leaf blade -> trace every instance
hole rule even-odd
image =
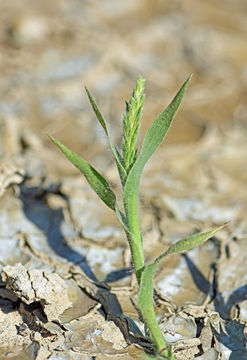
[[[189,77],[182,86],[175,96],[171,102],[155,121],[153,123],[148,130],[145,136],[139,155],[136,160],[127,177],[124,190],[124,198],[128,196],[129,197],[138,192],[138,188],[141,174],[145,165],[149,159],[161,143],[168,131],[172,121],[184,95],[191,77]]]
[[[123,182],[127,175],[127,174],[123,166],[123,160],[115,145],[114,145],[112,141],[105,122],[103,115],[102,115],[98,106],[87,87],[85,87],[85,88],[87,94],[93,110],[106,135],[116,164],[118,169],[121,180]]]
[[[188,237],[180,240],[173,244],[163,253],[158,257],[156,258],[155,263],[157,263],[163,258],[171,254],[175,254],[180,253],[191,250],[192,249],[200,245],[212,237],[219,231],[229,223],[223,223],[225,224],[221,225],[214,229],[210,231],[202,233],[198,233]]]
[[[87,87],[85,87],[86,92],[87,94],[92,107],[97,118],[105,132],[105,133],[108,137],[108,132],[106,124],[104,119],[99,109],[97,104],[96,103]]]
[[[79,169],[79,170],[85,177],[91,187],[95,192],[108,207],[115,211],[116,201],[116,197],[105,178],[95,169],[87,162],[82,158],[73,152],[59,141],[49,134],[48,136],[50,139],[63,153],[72,164]]]
[[[140,285],[140,289],[138,295],[138,307],[142,315],[144,320],[150,331],[152,338],[155,342],[158,349],[162,348],[162,338],[159,334],[155,319],[156,318],[153,306],[153,277],[158,264],[160,260],[164,257],[173,253],[180,253],[186,251],[195,247],[201,244],[213,236],[217,232],[219,231],[228,224],[226,223],[210,231],[203,233],[196,234],[187,238],[183,239],[172,245],[165,252],[155,259],[153,263],[145,267],[142,272]]]

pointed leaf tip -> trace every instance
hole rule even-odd
[[[116,147],[113,143],[109,134],[106,123],[102,114],[98,106],[90,92],[86,86],[85,85],[85,89],[93,110],[106,135],[108,139],[108,142],[110,146],[116,164],[118,169],[121,180],[125,178],[126,176],[126,172],[122,164],[122,161],[121,156],[118,151]]]
[[[126,198],[138,192],[138,188],[141,175],[144,167],[149,159],[159,146],[165,137],[169,129],[173,119],[177,111],[182,100],[189,83],[191,75],[184,83],[179,90],[171,102],[152,124],[149,128],[145,136],[139,155],[136,160],[128,175],[125,186],[124,193],[124,197]]]
[[[150,331],[152,337],[155,342],[158,349],[162,349],[162,341],[165,341],[158,335],[158,329],[155,322],[156,316],[153,307],[153,277],[157,266],[160,260],[164,257],[173,253],[180,253],[191,249],[201,244],[213,236],[224,227],[229,223],[226,223],[210,231],[203,233],[196,234],[189,237],[181,240],[174,244],[169,247],[167,251],[162,254],[151,264],[145,267],[142,273],[141,278],[140,288],[138,296],[138,306],[142,314],[144,320]]]
[[[171,254],[184,253],[182,252],[188,251],[202,244],[214,236],[214,235],[228,224],[228,222],[221,225],[214,229],[207,232],[199,233],[193,235],[178,241],[174,244],[169,247],[167,251],[160,255],[155,261],[155,263],[157,263],[164,257]]]
[[[48,136],[50,139],[63,153],[72,164],[80,170],[80,171],[85,177],[91,187],[95,192],[108,207],[115,211],[116,201],[116,197],[106,179],[95,169],[87,162],[82,158],[73,152],[59,141],[49,134]]]

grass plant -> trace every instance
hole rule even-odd
[[[105,133],[118,170],[122,188],[122,203],[120,207],[117,202],[116,197],[107,180],[91,165],[52,136],[48,135],[51,140],[64,154],[73,165],[76,166],[85,177],[91,187],[105,204],[115,212],[125,232],[130,248],[134,270],[139,287],[138,296],[138,306],[147,330],[147,334],[154,345],[154,349],[157,354],[155,358],[174,359],[170,345],[167,344],[161,332],[156,318],[153,301],[153,279],[156,268],[160,261],[166,256],[187,251],[201,244],[210,238],[225,225],[222,225],[210,231],[190,236],[179,241],[172,245],[162,254],[150,264],[146,264],[143,248],[143,242],[140,223],[138,196],[140,179],[145,165],[149,159],[164,139],[169,129],[187,88],[191,77],[186,80],[171,102],[152,124],[147,131],[140,150],[137,149],[137,142],[140,125],[140,118],[143,106],[145,80],[140,76],[138,80],[129,102],[126,103],[126,110],[123,116],[122,148],[118,149],[112,142],[106,123],[94,99],[88,89],[86,88],[87,95],[97,118]]]

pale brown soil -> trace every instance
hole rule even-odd
[[[204,231],[230,220],[229,225],[204,245],[185,254],[171,257],[160,265],[155,278],[155,301],[162,331],[167,340],[173,342],[176,359],[221,360],[246,360],[247,287],[246,283],[247,261],[247,166],[247,116],[246,105],[247,83],[247,28],[246,24],[247,4],[245,0],[133,1],[114,0],[96,1],[63,0],[9,1],[0,0],[0,272],[0,359],[77,360],[136,359],[142,350],[151,348],[149,342],[139,334],[143,329],[136,309],[137,287],[131,269],[130,255],[125,237],[113,212],[105,207],[91,190],[85,181],[48,140],[46,133],[52,134],[89,161],[109,180],[115,191],[119,194],[119,182],[104,135],[91,110],[83,88],[85,83],[96,98],[108,122],[115,143],[121,145],[121,117],[139,73],[146,78],[146,102],[142,122],[141,139],[150,124],[166,105],[186,78],[193,72],[193,79],[166,142],[146,167],[140,190],[140,210],[146,259],[150,262],[174,241],[199,231]]]

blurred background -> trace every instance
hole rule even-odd
[[[45,134],[50,133],[95,166],[109,180],[115,192],[119,184],[104,134],[91,108],[84,89],[85,84],[94,96],[108,124],[115,143],[121,146],[122,116],[139,74],[146,78],[146,98],[142,120],[141,139],[150,124],[168,104],[184,81],[193,73],[193,77],[167,139],[145,169],[140,191],[140,208],[145,254],[148,261],[161,254],[170,243],[199,231],[206,231],[229,220],[230,224],[211,241],[183,256],[174,256],[161,268],[155,279],[159,293],[178,306],[186,304],[205,305],[210,299],[210,308],[224,318],[232,318],[247,322],[247,296],[246,279],[247,249],[247,168],[246,164],[247,154],[247,0],[241,0],[53,0],[0,0],[0,257],[0,266],[19,263],[42,269],[69,274],[66,279],[70,279],[70,264],[76,264],[90,277],[105,281],[120,287],[119,299],[124,313],[134,319],[138,317],[129,294],[121,291],[121,286],[133,288],[129,271],[131,261],[125,237],[113,212],[100,202],[78,172],[58,151]],[[0,309],[0,323],[4,324],[0,340],[14,351],[19,330],[17,320]],[[237,330],[233,330],[227,342],[224,331],[221,339],[209,340],[206,344],[216,344],[219,340],[228,348],[241,349],[246,360],[246,336],[240,337],[242,326]],[[69,335],[59,350],[88,347],[78,321],[78,337]],[[84,297],[82,302],[79,296],[78,308],[72,300],[75,320],[93,308],[87,304]],[[94,336],[98,350],[105,352],[105,339],[102,348]],[[57,344],[52,341],[46,343],[50,352]],[[96,326],[91,312],[92,335]],[[107,352],[115,349],[110,342]],[[30,336],[29,345],[37,337]],[[160,310],[163,318],[165,304]],[[189,327],[185,322],[185,334]]]
[[[191,0],[187,1],[173,0],[117,0],[92,1],[82,0],[27,0],[7,2],[0,0],[0,128],[0,155],[14,154],[27,149],[31,142],[34,148],[36,143],[53,148],[44,134],[51,133],[79,153],[86,151],[88,160],[99,157],[105,145],[105,140],[91,109],[84,88],[84,84],[91,90],[109,123],[115,141],[120,143],[121,116],[125,109],[124,102],[128,100],[139,73],[146,78],[146,99],[143,117],[143,131],[166,106],[185,79],[193,72],[194,76],[179,113],[167,140],[168,143],[189,143],[198,141],[208,128],[216,127],[223,131],[239,124],[246,130],[247,58],[247,2],[243,0]]]

